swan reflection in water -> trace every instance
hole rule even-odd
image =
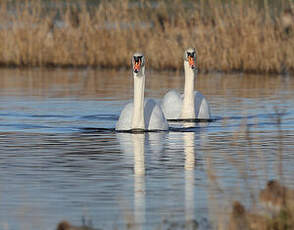
[[[184,148],[185,158],[185,215],[186,223],[188,223],[188,229],[195,229],[195,185],[195,175],[196,157],[195,142],[195,138],[199,140],[199,146],[203,146],[207,144],[207,139],[206,132],[200,132],[193,131],[191,132],[184,132],[183,135]],[[205,122],[196,123],[194,122],[184,122],[181,127],[188,128],[192,127],[203,128],[208,127],[209,123]]]
[[[142,229],[142,224],[145,223],[145,164],[144,147],[145,135],[144,133],[142,134],[133,134],[132,136],[132,140],[134,152],[134,210],[135,222],[139,224],[141,226],[138,228]]]
[[[186,222],[189,222],[194,220],[194,214],[195,216],[194,209],[195,208],[194,191],[195,187],[194,182],[195,159],[195,146],[194,139],[195,133],[193,132],[185,132],[187,133],[183,133],[184,144],[185,160],[185,216]]]
[[[126,158],[126,162],[130,162],[133,158],[134,179],[134,187],[133,191],[134,195],[134,214],[133,214],[135,225],[135,229],[143,229],[143,226],[147,223],[146,218],[146,189],[145,185],[146,161],[148,158],[148,162],[153,161],[158,161],[161,155],[164,151],[165,146],[166,134],[165,132],[153,132],[151,133],[117,133],[117,138],[120,144],[121,149],[123,153]],[[151,154],[145,156],[145,154],[149,153]]]
[[[199,133],[194,131],[189,132],[151,133],[117,133],[117,137],[124,155],[128,158],[128,162],[133,158],[134,180],[134,221],[137,229],[142,229],[146,222],[145,218],[146,212],[146,192],[147,188],[145,183],[146,167],[150,161],[154,162],[160,160],[160,156],[169,154],[168,149],[174,149],[176,148],[184,152],[185,156],[184,170],[185,168],[184,176],[185,180],[183,184],[183,188],[185,196],[184,203],[185,201],[185,221],[188,228],[194,228],[195,220],[195,165],[196,161],[195,152],[195,139]],[[171,144],[170,148],[165,148],[165,142],[168,138],[171,142],[167,143]],[[190,123],[183,123],[183,127],[190,127],[195,125]],[[173,161],[173,157],[171,154],[169,160]],[[145,156],[145,151],[146,153],[149,156]],[[177,146],[172,146],[176,143]],[[145,161],[149,158],[148,162]]]
[[[183,132],[170,132],[168,135],[169,143],[171,149],[176,149],[183,150],[184,154],[184,192],[185,196],[184,200],[185,204],[185,225],[186,229],[195,229],[197,225],[195,216],[199,216],[199,213],[195,213],[196,208],[197,197],[195,197],[195,193],[196,187],[195,181],[196,173],[195,175],[196,165],[196,145],[202,146],[206,144],[207,140],[206,132],[202,132],[200,128],[205,128],[210,124],[206,122],[197,123],[193,122],[177,122],[176,125],[181,128],[188,129]]]
[[[146,133],[135,133],[137,134],[129,133],[117,133],[117,137],[120,143],[122,150],[126,157],[131,157],[128,155],[133,154],[134,164],[133,166],[134,170],[134,218],[136,229],[142,229],[145,222],[145,164],[145,152],[144,148],[145,138]]]

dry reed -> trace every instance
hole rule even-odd
[[[269,12],[268,7],[259,7],[255,1],[234,1],[229,4],[221,4],[220,1],[212,0],[205,3],[184,1],[162,2],[155,4],[145,1],[134,2],[126,0],[113,1],[102,1],[96,6],[89,7],[85,4],[80,4],[60,6],[56,0],[56,7],[47,8],[41,1],[16,1],[12,7],[8,0],[3,0],[0,4],[0,66],[44,66],[77,67],[128,68],[130,63],[130,55],[137,50],[143,51],[148,58],[148,67],[155,69],[172,69],[177,70],[182,68],[182,60],[183,50],[189,46],[197,47],[199,54],[199,70],[204,71],[220,71],[229,72],[236,71],[270,73],[294,72],[294,42],[291,24],[286,33],[283,24],[281,12]]]

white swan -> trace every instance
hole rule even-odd
[[[124,108],[121,113],[118,121],[116,125],[116,131],[141,131],[168,130],[168,124],[162,111],[160,107],[154,100],[150,99],[144,100],[145,76],[145,59],[143,54],[139,53],[135,53],[132,58],[132,62],[134,82],[134,101],[128,104]]]
[[[188,119],[201,119],[206,120],[211,119],[210,110],[209,105],[205,97],[199,92],[194,90],[194,85],[195,77],[197,76],[196,59],[197,54],[194,48],[188,48],[184,54],[184,60],[185,82],[184,93],[185,94],[181,95],[174,90],[168,92],[163,98],[161,105],[163,111],[166,119],[179,119],[183,120]]]

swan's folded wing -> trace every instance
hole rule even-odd
[[[151,130],[168,130],[168,124],[160,106],[152,99],[146,99],[145,102],[144,107],[144,111],[145,125],[146,129]]]
[[[116,130],[130,130],[131,128],[131,124],[133,113],[133,103],[131,102],[127,104],[121,112],[119,119],[116,125]]]
[[[211,117],[210,108],[207,100],[206,99],[200,92],[196,91],[195,92],[195,114],[197,119],[210,119]]]
[[[167,120],[168,119],[179,119],[180,117],[181,112],[182,108],[182,98],[180,94],[176,91],[175,90],[171,90],[166,94],[165,95],[163,98],[161,105],[162,110]]]

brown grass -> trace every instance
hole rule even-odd
[[[253,213],[245,209],[243,205],[239,201],[235,201],[232,206],[232,211],[230,216],[229,225],[229,230],[237,230],[241,229],[248,230],[284,230],[293,229],[294,225],[293,212],[289,209],[285,209],[281,210],[273,216],[269,216],[263,215],[257,213]]]
[[[277,11],[269,12],[268,7],[258,7],[256,1],[237,1],[233,3],[223,5],[216,0],[194,2],[182,1],[174,1],[170,3],[161,2],[155,6],[148,1],[132,2],[127,0],[111,1],[102,1],[99,5],[88,7],[84,4],[67,5],[63,6],[59,4],[52,8],[44,7],[40,1],[16,1],[12,8],[8,0],[3,0],[0,4],[0,65],[5,66],[41,66],[82,67],[129,68],[130,58],[133,52],[140,50],[144,52],[148,59],[148,67],[155,69],[182,69],[182,56],[185,48],[191,46],[196,47],[199,53],[199,70],[204,71],[220,71],[229,72],[234,71],[257,72],[294,72],[294,38],[291,26],[285,31],[282,18],[283,14]]]

